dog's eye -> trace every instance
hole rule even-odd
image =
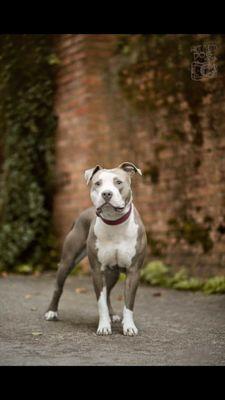
[[[115,182],[119,185],[123,184],[122,183],[122,181],[118,180]]]
[[[98,181],[96,182],[95,183],[96,186],[100,186],[100,181]]]

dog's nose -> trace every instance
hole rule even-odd
[[[113,193],[112,192],[108,190],[109,191],[106,191],[102,192],[102,196],[105,201],[109,201],[112,197]]]

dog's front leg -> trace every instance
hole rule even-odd
[[[94,286],[96,294],[98,305],[99,319],[99,323],[97,331],[98,336],[99,335],[108,335],[112,333],[111,326],[111,320],[108,307],[107,300],[107,289],[105,275],[99,268],[92,270],[92,274]]]
[[[139,281],[140,274],[139,270],[135,268],[131,268],[127,273],[127,277],[125,283],[125,294],[124,292],[125,303],[123,313],[123,318],[122,322],[123,326],[123,334],[129,336],[133,336],[138,334],[138,330],[135,325],[133,318],[133,312],[135,297]]]

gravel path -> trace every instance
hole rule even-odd
[[[137,293],[135,311],[135,320],[140,332],[138,337],[123,337],[120,323],[113,325],[113,334],[107,337],[97,336],[95,332],[97,327],[97,305],[90,277],[81,277],[71,276],[67,279],[63,295],[60,304],[60,322],[47,322],[42,318],[51,297],[55,276],[54,272],[37,276],[25,276],[10,275],[4,278],[0,278],[0,365],[225,365],[225,295],[219,295],[207,296],[200,293],[182,292],[140,285]],[[116,312],[121,313],[123,306],[122,296],[123,290],[123,285],[120,281],[113,291],[112,297]]]

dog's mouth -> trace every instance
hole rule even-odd
[[[105,203],[101,205],[101,206],[97,208],[97,212],[100,213],[102,212],[103,207],[108,206],[114,210],[115,211],[119,213],[123,211],[125,209],[125,205],[124,207],[116,207],[111,204],[112,203],[106,202]]]

